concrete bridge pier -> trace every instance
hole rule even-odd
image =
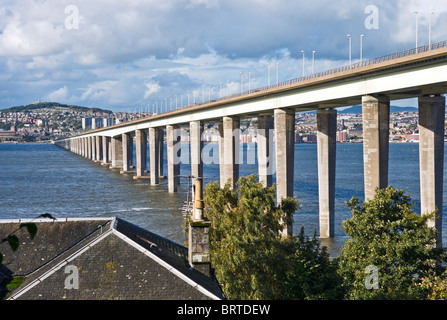
[[[295,134],[295,111],[288,109],[274,109],[274,129],[276,141],[275,147],[276,149],[276,174],[277,196],[277,202],[281,202],[282,198],[293,197],[294,167],[294,158],[295,142],[294,138]],[[283,235],[293,235],[292,225],[288,225],[284,227]]]
[[[164,132],[163,128],[159,128],[159,142],[158,140],[159,146],[159,174],[161,179],[165,178],[164,175]]]
[[[220,180],[222,188],[229,180],[233,189],[234,189],[239,177],[239,162],[240,130],[240,119],[236,116],[230,116],[232,117],[224,116],[222,122],[222,128],[223,136],[220,140],[221,145],[219,150],[223,152],[220,153],[220,170],[221,175]]]
[[[149,178],[150,177],[145,175],[145,174],[147,167],[147,135],[146,130],[137,130],[135,131],[136,141],[136,176],[132,177],[135,179],[145,178]]]
[[[258,171],[259,181],[266,187],[272,186],[272,177],[274,172],[273,149],[273,134],[271,134],[273,129],[273,117],[270,115],[260,115],[257,119],[257,143],[258,165]]]
[[[390,108],[390,100],[389,96],[382,95],[378,96],[372,96],[368,95],[362,97],[363,133],[364,176],[364,188],[365,200],[369,200],[373,198],[375,194],[375,189],[378,187],[382,189],[388,187],[388,173],[389,151],[389,130]]]
[[[85,139],[87,139],[83,137],[81,138],[80,139],[80,143],[81,151],[80,149],[81,155],[81,156],[86,157],[86,152]]]
[[[319,201],[319,214],[320,238],[334,238],[335,216],[334,208],[335,204],[335,187],[336,165],[336,143],[337,121],[337,111],[334,109],[317,109],[317,150]]]
[[[87,158],[91,160],[92,158],[92,139],[91,137],[87,137]]]
[[[202,157],[203,143],[202,136],[204,128],[203,122],[199,121],[191,121],[190,124],[190,148],[191,166],[192,184],[195,185],[197,178],[203,178],[203,164]]]
[[[428,214],[436,211],[436,216],[428,222],[429,226],[434,227],[438,232],[436,247],[442,247],[442,221],[443,199],[443,180],[444,158],[444,138],[445,116],[445,97],[441,96],[423,96],[418,98],[419,110],[419,126],[420,190],[421,214]]]
[[[166,128],[167,152],[168,178],[168,189],[169,193],[177,192],[179,178],[178,176],[180,172],[179,168],[180,158],[178,154],[180,147],[180,136],[179,131],[177,127],[171,125],[167,125]]]
[[[108,137],[107,139],[108,145],[108,153],[109,151],[108,159],[110,160],[107,162],[111,164],[112,160],[112,138]]]
[[[150,175],[151,185],[158,185],[159,183],[159,179],[160,175],[159,170],[159,146],[160,148],[159,139],[159,133],[160,129],[158,128],[149,128],[149,141],[150,163]]]
[[[123,152],[122,137],[120,136],[116,136],[111,138],[111,164],[110,168],[113,169],[121,169],[123,165]]]
[[[91,139],[91,159],[94,163],[96,160],[96,137],[93,136],[89,139]]]
[[[103,148],[102,155],[102,164],[104,165],[108,164],[110,160],[109,155],[109,142],[110,138],[105,136],[103,136],[102,139],[102,150]]]
[[[101,136],[97,136],[95,137],[96,141],[96,162],[100,162],[102,158],[102,152],[103,150],[102,145],[102,141]]]
[[[130,173],[134,173],[131,170],[133,155],[133,139],[131,133],[123,133],[122,136],[122,170],[119,172],[125,174]]]

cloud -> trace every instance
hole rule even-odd
[[[301,50],[305,50],[305,74],[311,73],[311,54],[315,50],[315,72],[346,65],[348,59],[348,33],[352,34],[352,56],[354,61],[359,58],[360,34],[364,34],[363,43],[363,58],[368,59],[414,47],[415,9],[420,12],[419,28],[421,45],[428,40],[428,11],[436,11],[432,18],[432,39],[436,41],[447,39],[447,4],[442,0],[421,1],[347,0],[340,1],[320,0],[312,1],[224,0],[133,0],[129,1],[109,0],[45,0],[26,0],[18,1],[4,0],[0,9],[0,75],[0,105],[13,104],[19,105],[49,97],[70,100],[61,102],[76,103],[121,110],[172,99],[195,92],[201,99],[205,87],[214,98],[225,92],[234,93],[240,91],[242,76],[245,89],[266,86],[268,81],[267,63],[272,63],[271,82],[276,82],[276,63],[279,62],[278,71],[279,82],[302,76],[302,57]],[[379,10],[380,28],[376,30],[365,29],[365,7],[374,4]],[[67,19],[75,19],[65,9],[73,4],[78,10],[79,28],[67,28]]]
[[[48,96],[48,101],[65,101],[68,97],[68,90],[67,86],[64,86],[55,91],[50,93]]]
[[[160,87],[158,83],[152,82],[145,84],[147,89],[144,94],[144,99],[146,99],[152,95],[153,94],[159,91],[161,87]]]

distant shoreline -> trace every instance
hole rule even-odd
[[[44,141],[40,142],[0,142],[0,145],[24,145],[41,144],[53,144],[53,142],[51,141]]]

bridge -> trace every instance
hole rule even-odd
[[[165,138],[167,145],[167,175],[169,192],[176,192],[179,182],[179,152],[181,128],[189,128],[191,175],[195,178],[203,177],[204,151],[203,133],[205,123],[215,123],[218,128],[218,156],[221,186],[230,181],[233,187],[239,176],[240,119],[257,117],[257,151],[259,180],[266,186],[272,184],[272,176],[276,174],[277,201],[293,195],[295,119],[295,112],[316,110],[317,128],[320,238],[330,238],[334,236],[334,218],[337,112],[337,108],[361,104],[363,115],[364,192],[366,200],[373,198],[376,187],[385,188],[388,184],[390,100],[418,98],[420,144],[420,191],[421,213],[425,214],[437,210],[437,216],[428,223],[439,231],[438,244],[441,247],[445,109],[445,98],[443,94],[447,93],[447,41],[437,43],[349,65],[207,102],[180,107],[174,110],[132,121],[93,130],[55,141],[56,145],[95,161],[120,169],[122,173],[129,172],[133,149],[133,137],[136,145],[136,168],[134,178],[149,179],[152,185],[157,185],[162,174],[163,144]],[[284,226],[284,233],[292,234],[292,226]]]

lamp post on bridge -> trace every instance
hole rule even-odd
[[[415,47],[417,50],[418,46],[418,11],[413,12],[416,14],[416,47]]]
[[[349,40],[349,65],[351,66],[352,59],[351,58],[351,35],[349,34],[347,34],[347,36]]]
[[[435,13],[432,11],[430,12],[429,13],[429,50],[431,50],[431,16]]]
[[[364,35],[362,35],[364,34],[360,35],[360,63],[362,63],[363,59],[363,39]]]
[[[277,71],[276,69],[277,73],[277,87],[279,84],[279,64],[281,63],[277,62]]]
[[[305,55],[304,50],[301,50],[302,56],[303,54],[302,61],[303,77],[304,79],[305,75]]]

